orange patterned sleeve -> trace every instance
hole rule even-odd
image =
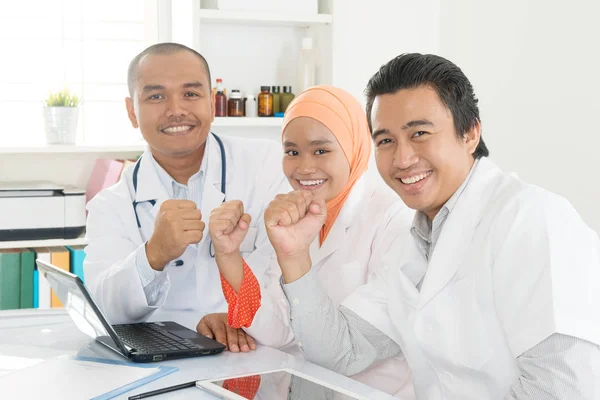
[[[243,278],[239,293],[237,293],[221,275],[221,283],[223,292],[228,305],[228,323],[232,328],[250,327],[254,317],[261,304],[261,294],[260,285],[252,271],[243,259]]]

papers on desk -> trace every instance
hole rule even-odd
[[[42,362],[30,367],[21,369],[0,377],[0,393],[9,394],[19,398],[38,398],[46,400],[58,399],[62,400],[79,399],[109,399],[126,392],[177,370],[177,368],[154,365],[136,365],[118,361],[87,358],[81,358],[59,357]]]
[[[0,377],[11,373],[17,370],[24,368],[30,367],[36,364],[40,363],[44,361],[43,359],[9,356],[1,355],[0,353]]]

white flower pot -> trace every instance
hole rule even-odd
[[[79,107],[45,107],[43,108],[47,144],[76,144],[76,135]]]

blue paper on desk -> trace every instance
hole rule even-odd
[[[42,398],[46,400],[60,399],[65,400],[87,398],[98,400],[110,399],[176,371],[178,368],[158,365],[136,364],[121,361],[83,357],[56,357],[30,367],[21,369],[0,377],[0,387],[4,393],[19,393],[20,398]],[[37,384],[31,385],[33,376]]]
[[[137,364],[118,361],[84,357],[77,357],[78,360],[116,364],[139,368],[155,368],[159,370],[141,379],[139,379],[126,385],[122,386],[104,394],[93,398],[92,400],[105,400],[110,399],[146,384],[174,372],[178,370],[178,367],[155,365],[141,364]]]

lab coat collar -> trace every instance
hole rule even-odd
[[[367,179],[364,174],[355,184],[346,200],[327,237],[323,244],[323,246],[319,247],[319,236],[317,236],[311,245],[310,252],[312,264],[315,265],[323,260],[339,248],[348,245],[345,238],[346,232],[356,217],[361,214],[367,204],[369,199],[372,195],[373,188],[367,185]]]
[[[475,234],[477,225],[481,220],[487,204],[496,187],[493,183],[494,179],[501,176],[501,171],[493,162],[486,158],[481,158],[470,180],[457,200],[452,211],[448,216],[437,244],[431,256],[419,297],[419,308],[424,307],[455,275],[461,266]]]

